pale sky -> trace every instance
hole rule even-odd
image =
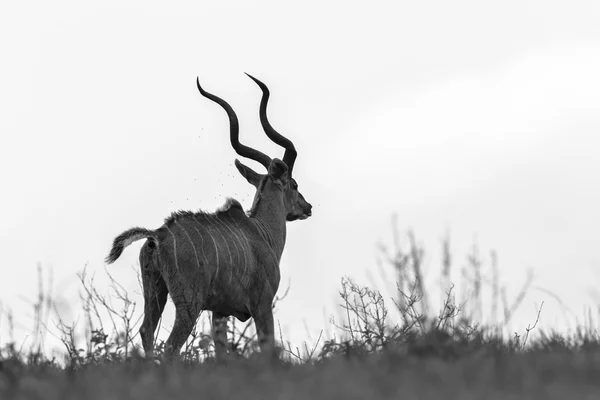
[[[281,265],[283,291],[290,282],[290,292],[276,315],[287,339],[298,342],[330,327],[329,316],[338,314],[340,278],[346,274],[368,284],[368,275],[378,276],[377,243],[391,241],[391,215],[397,213],[400,232],[413,228],[428,252],[425,265],[430,281],[438,276],[440,238],[449,230],[457,274],[475,237],[485,257],[492,248],[498,252],[501,277],[515,296],[530,267],[536,273],[536,285],[559,294],[570,314],[542,291],[530,291],[512,328],[519,331],[535,320],[536,308],[545,300],[541,326],[548,329],[583,317],[584,308],[600,303],[600,208],[600,156],[600,3],[593,1],[516,1],[495,2],[468,1],[386,2],[318,1],[290,6],[281,2],[194,2],[108,1],[3,2],[0,6],[0,130],[2,137],[0,208],[4,225],[0,235],[3,257],[0,296],[4,310],[12,308],[23,335],[30,329],[30,307],[22,298],[33,300],[37,289],[36,264],[54,272],[54,296],[72,306],[72,317],[79,315],[76,273],[85,266],[103,276],[104,259],[115,236],[131,226],[158,228],[173,209],[213,210],[233,196],[250,208],[254,190],[234,169],[225,112],[199,94],[194,83],[197,75],[205,88],[230,102],[241,119],[241,141],[279,158],[284,153],[262,133],[258,119],[259,88],[242,73],[251,73],[271,88],[269,116],[276,129],[293,140],[299,153],[294,172],[302,193],[314,206],[312,218],[288,225],[288,239]],[[131,246],[109,270],[130,290],[141,311],[143,302],[135,273],[141,241]],[[163,324],[165,337],[172,323],[172,309],[168,307]],[[379,282],[379,288],[390,298],[393,282]],[[0,334],[6,335],[6,311],[0,318]]]

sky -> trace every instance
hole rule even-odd
[[[600,235],[600,185],[596,171],[600,170],[600,23],[600,5],[593,1],[417,2],[308,1],[294,7],[281,2],[199,2],[107,1],[3,2],[0,6],[0,131],[3,137],[0,158],[2,228],[0,234],[2,254],[0,340],[6,336],[8,310],[14,313],[19,338],[31,332],[31,304],[38,290],[37,266],[41,266],[46,283],[52,274],[52,293],[66,319],[78,318],[78,270],[98,275],[97,288],[108,293],[104,259],[115,236],[134,225],[157,229],[172,210],[214,210],[233,196],[249,209],[255,190],[235,171],[225,112],[196,92],[196,76],[207,90],[229,101],[241,119],[241,141],[279,158],[283,151],[264,136],[258,120],[259,88],[242,73],[247,72],[264,81],[272,91],[268,114],[274,127],[293,141],[299,153],[294,172],[302,193],[314,205],[311,219],[288,224],[288,238],[281,264],[281,293],[289,286],[289,295],[280,303],[276,317],[285,338],[297,343],[331,328],[329,318],[340,314],[338,292],[342,275],[379,288],[387,298],[394,296],[393,269],[378,265],[380,243],[391,245],[393,215],[404,247],[411,228],[426,251],[424,266],[429,283],[439,274],[441,238],[449,234],[457,279],[474,242],[488,263],[490,250],[497,251],[501,278],[514,298],[531,269],[537,287],[529,291],[511,327],[520,332],[534,319],[542,301],[541,328],[568,327],[600,303]],[[118,262],[106,268],[143,308],[136,272],[140,241],[128,248]],[[163,325],[167,335],[173,315],[169,304]]]

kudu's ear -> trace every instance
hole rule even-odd
[[[281,179],[284,174],[288,171],[288,167],[287,166],[284,162],[279,159],[275,158],[271,162],[268,169],[268,174],[272,176],[273,178],[277,179]]]
[[[243,177],[251,184],[257,188],[261,180],[262,176],[249,167],[240,162],[238,159],[235,159],[235,165],[238,170]]]

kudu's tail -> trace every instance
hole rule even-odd
[[[143,228],[138,227],[134,227],[124,232],[115,238],[110,252],[105,261],[110,264],[117,260],[120,256],[125,248],[135,241],[146,238],[158,242],[158,237],[155,231],[150,230]]]

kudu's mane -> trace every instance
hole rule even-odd
[[[246,217],[242,205],[236,200],[232,198],[227,198],[226,203],[214,212],[207,212],[200,210],[195,212],[184,210],[180,210],[172,212],[171,215],[164,220],[164,224],[168,226],[171,225],[180,220],[188,218],[192,218],[199,222],[206,218],[217,217],[220,219],[238,219],[243,216]]]

